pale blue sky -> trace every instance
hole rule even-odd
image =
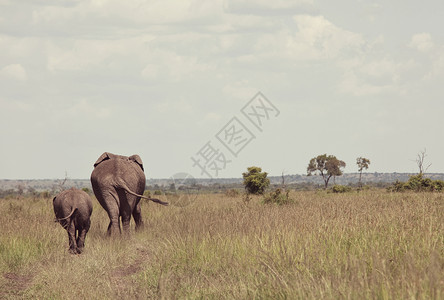
[[[371,159],[370,172],[415,172],[417,168],[414,161],[418,152],[426,148],[431,172],[444,172],[444,145],[441,120],[444,109],[444,1],[320,1],[312,0],[282,1],[223,0],[215,1],[74,1],[16,1],[0,0],[0,179],[63,178],[89,178],[95,160],[105,151],[124,155],[139,154],[144,161],[147,177],[160,178],[184,171],[201,178],[201,173],[191,160],[208,142],[230,162],[218,172],[217,177],[240,177],[249,165],[258,165],[272,175],[305,173],[310,158],[323,153],[333,154],[347,163],[346,172],[357,172],[355,159],[360,155]],[[255,136],[235,157],[215,137],[234,116]],[[280,113],[264,122],[261,132],[242,115],[241,110],[260,90]]]

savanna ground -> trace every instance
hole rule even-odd
[[[0,299],[174,299],[182,298],[193,299],[385,299],[444,299],[444,193],[391,193],[373,190],[358,193],[332,194],[321,192],[294,192],[290,195],[296,203],[282,206],[261,204],[258,197],[245,204],[241,196],[231,198],[221,194],[200,195],[186,207],[166,206],[143,202],[144,229],[127,237],[110,239],[105,234],[108,223],[107,215],[95,200],[91,229],[87,236],[85,252],[80,255],[68,255],[67,234],[60,225],[53,222],[52,198],[0,199]]]

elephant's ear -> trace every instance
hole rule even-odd
[[[108,152],[106,152],[102,154],[95,163],[94,166],[95,167],[101,163],[102,162],[108,159],[110,159],[110,156]]]
[[[144,171],[143,164],[141,159],[139,155],[133,155],[129,157],[129,159],[135,162],[141,167],[142,171]]]

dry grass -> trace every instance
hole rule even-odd
[[[322,192],[298,192],[291,195],[297,201],[293,204],[280,206],[260,204],[260,198],[245,204],[240,197],[229,197],[222,195],[201,195],[186,207],[164,207],[151,203],[143,203],[145,229],[128,237],[111,239],[105,237],[108,220],[102,208],[95,204],[90,232],[87,236],[85,252],[81,255],[74,256],[67,253],[67,237],[60,225],[53,223],[52,202],[48,199],[0,200],[0,298],[103,299],[147,299],[202,298],[229,299],[262,298],[319,299],[444,299],[444,194],[416,193],[391,194],[380,190],[359,193],[329,194]]]

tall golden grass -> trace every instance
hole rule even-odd
[[[218,194],[199,195],[190,205],[183,207],[172,206],[166,207],[144,202],[142,206],[145,227],[142,231],[118,238],[107,238],[105,234],[108,223],[107,215],[96,201],[92,217],[92,225],[86,239],[85,253],[78,255],[68,255],[67,234],[60,225],[53,222],[52,201],[48,199],[0,199],[0,298],[77,299],[171,299],[180,298],[249,299],[253,298],[280,299],[444,299],[444,193],[388,193],[384,191],[367,191],[362,193],[330,194],[323,192],[293,192],[291,196],[296,203],[281,206],[261,204],[258,197],[245,204],[241,197],[230,197]]]

